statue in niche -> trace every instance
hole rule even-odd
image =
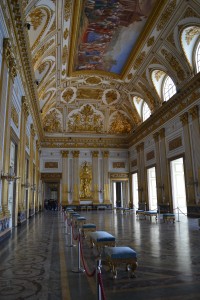
[[[82,167],[80,173],[80,198],[83,199],[87,199],[91,198],[92,194],[91,191],[92,177],[92,173],[91,166],[86,162],[85,162]]]

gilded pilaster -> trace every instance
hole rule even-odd
[[[185,150],[185,174],[187,190],[187,204],[194,204],[195,202],[195,194],[194,181],[194,177],[192,165],[192,158],[191,145],[189,129],[188,112],[185,112],[184,114],[180,116],[180,119],[182,123],[183,127],[184,140]]]
[[[34,181],[33,174],[33,165],[34,149],[34,145],[35,131],[33,125],[34,124],[31,124],[30,133],[30,151],[29,168],[29,176],[28,176],[30,184],[33,188]],[[27,211],[27,217],[33,214],[34,212],[34,190],[31,188],[28,194],[28,197],[29,211]]]
[[[4,145],[3,149],[4,153],[3,166],[3,171],[8,174],[10,163],[10,130],[11,108],[12,98],[13,92],[13,88],[14,80],[17,74],[16,71],[16,66],[13,55],[12,55],[11,51],[11,47],[8,39],[4,39],[4,44],[3,44],[6,63],[7,63],[9,74],[7,88],[6,87],[7,92],[7,96],[5,106],[5,113],[4,117],[5,123],[4,132],[3,145]],[[9,216],[11,214],[8,210],[8,183],[5,179],[2,184],[2,206],[3,212],[5,216]]]
[[[79,204],[79,194],[80,186],[79,169],[79,156],[80,152],[78,151],[74,151],[72,152],[73,156],[73,199],[72,204],[76,204],[75,205]]]
[[[19,173],[18,177],[19,175],[21,179],[20,182],[20,184],[18,184],[18,202],[19,212],[23,212],[25,208],[24,205],[25,188],[26,187],[22,186],[25,182],[26,181],[25,174],[25,157],[26,137],[26,124],[29,113],[28,111],[28,107],[26,102],[26,98],[24,96],[22,97],[21,114],[20,130],[20,134],[19,153],[18,166],[17,168]]]
[[[108,160],[109,156],[109,151],[104,151],[103,154],[103,178],[104,186],[103,188],[104,192],[104,196],[103,203],[105,204],[109,204],[111,203],[110,199],[109,182],[109,178],[108,174],[109,168],[108,166],[109,162]]]
[[[161,189],[162,193],[162,202],[166,204],[166,203],[170,203],[170,193],[169,195],[170,189],[169,185],[168,168],[168,164],[166,152],[165,133],[165,128],[163,128],[159,131],[160,137],[160,163],[161,175],[162,181],[160,187],[159,185],[159,189]]]
[[[36,186],[35,201],[35,208],[36,212],[38,212],[40,207],[39,198],[39,183],[40,173],[40,169],[39,152],[39,143],[37,139],[36,143],[35,158],[35,182]]]
[[[68,204],[69,199],[68,199],[70,191],[69,192],[68,182],[69,178],[69,174],[68,157],[69,151],[63,150],[61,151],[62,157],[62,205],[65,206]]]
[[[162,173],[160,165],[160,153],[159,136],[159,132],[157,132],[153,134],[153,136],[155,143],[155,150],[156,156],[155,154],[156,160],[156,177],[157,195],[158,203],[163,201],[162,194],[163,191],[161,187],[162,187],[163,183],[162,182]]]
[[[199,109],[197,105],[196,105],[190,109],[189,112],[189,113],[192,117],[192,130],[191,132],[193,144],[192,142],[193,149],[194,161],[195,170],[194,168],[195,175],[194,173],[194,186],[196,194],[197,195],[195,196],[200,195],[200,156],[199,152],[200,146],[200,134],[199,113]]]
[[[91,152],[92,156],[92,175],[93,183],[92,181],[93,198],[94,202],[99,202],[99,192],[100,188],[98,184],[99,175],[100,176],[102,175],[100,174],[99,173],[98,158],[99,152],[97,151],[93,151]]]

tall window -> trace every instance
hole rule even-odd
[[[200,72],[200,41],[197,47],[196,55],[195,59],[196,61],[197,73]]]
[[[142,108],[142,120],[144,121],[149,118],[151,114],[151,109],[150,111],[149,107],[146,102],[144,102]]]
[[[168,101],[176,92],[176,87],[173,82],[171,78],[168,75],[164,81],[163,91],[163,95],[164,101]]]

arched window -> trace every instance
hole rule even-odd
[[[142,111],[142,120],[144,121],[150,117],[151,113],[151,111],[149,107],[146,102],[143,102]]]
[[[176,87],[174,83],[170,77],[168,76],[167,76],[164,81],[163,90],[163,97],[164,101],[168,101],[176,92]]]
[[[198,44],[195,58],[196,63],[197,73],[200,72],[200,41],[199,44]]]

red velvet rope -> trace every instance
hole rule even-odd
[[[80,233],[79,235],[80,248],[81,254],[81,258],[83,265],[84,268],[87,276],[90,277],[94,276],[96,272],[96,269],[95,269],[91,272],[89,272],[88,267],[86,264],[86,263],[84,259],[82,244],[82,241],[80,237]]]
[[[97,276],[99,285],[100,285],[102,298],[104,300],[106,300],[104,286],[103,285],[102,276],[101,272],[98,272]]]

